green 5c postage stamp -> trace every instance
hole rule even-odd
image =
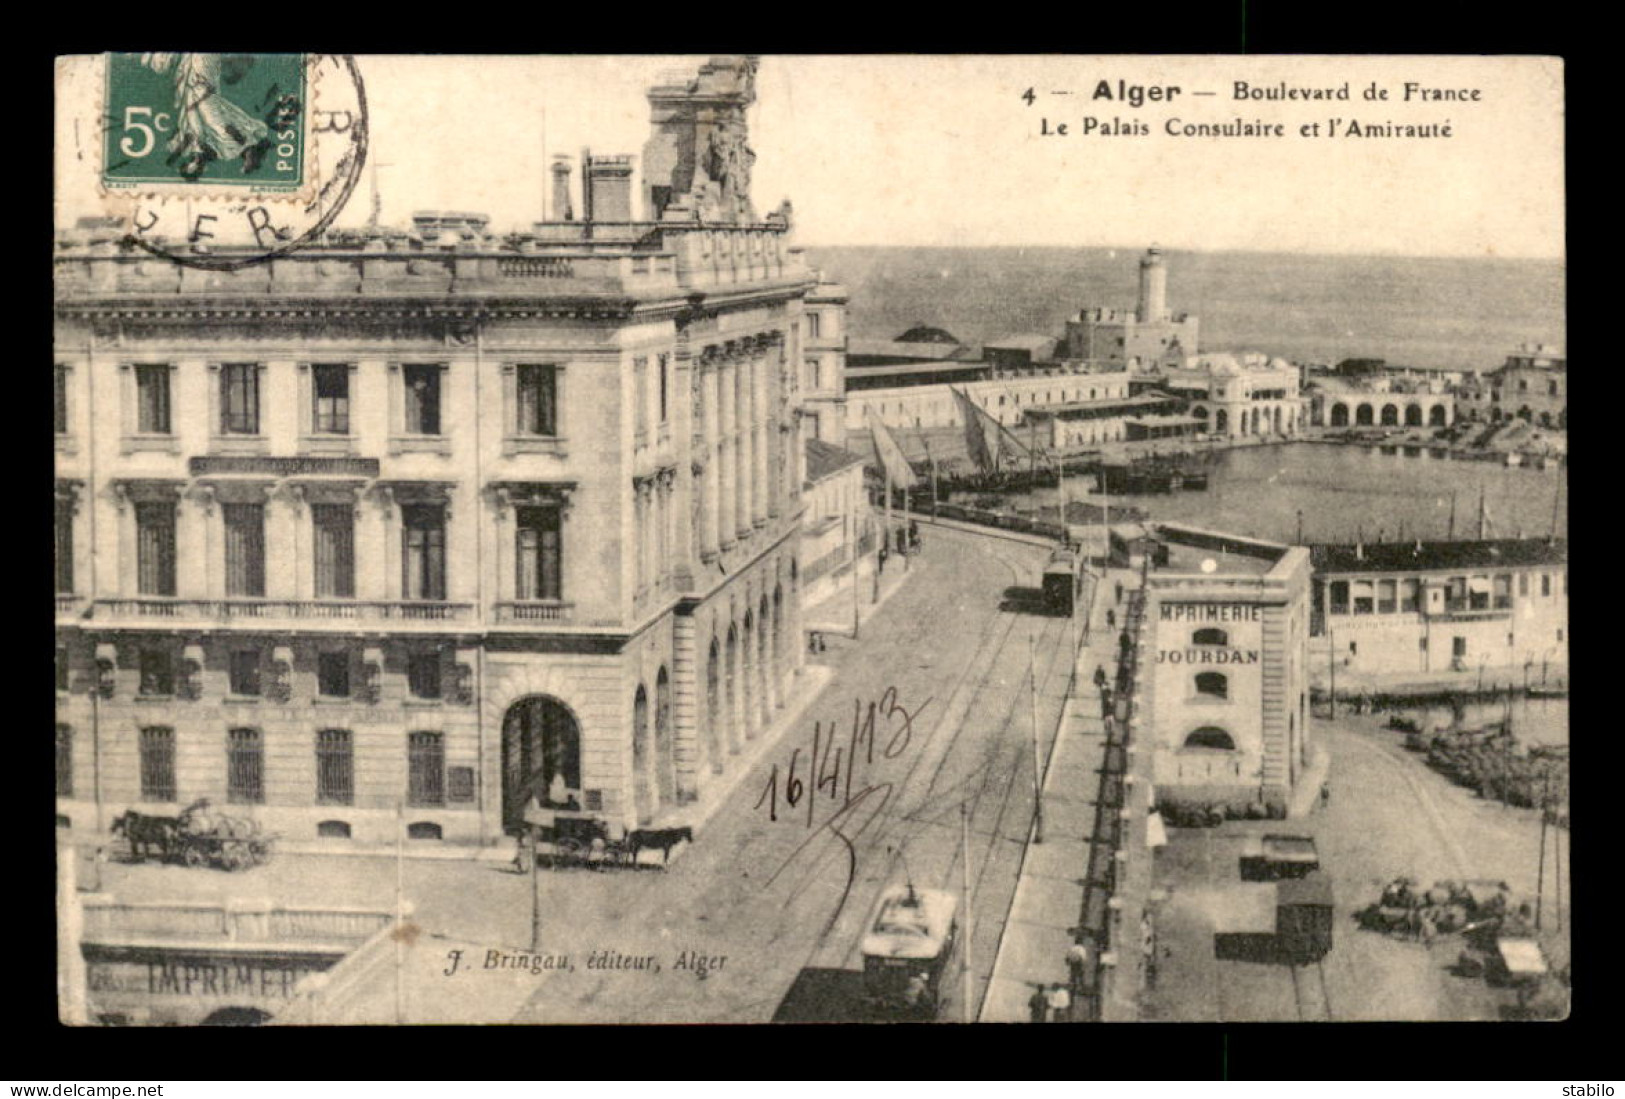
[[[309,114],[306,57],[296,54],[153,53],[115,53],[107,56],[102,181],[107,188],[177,185],[184,187],[238,187],[260,192],[292,191],[302,186],[307,178],[306,120]]]

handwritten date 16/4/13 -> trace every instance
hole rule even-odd
[[[928,698],[910,711],[898,700],[896,687],[889,687],[877,701],[854,700],[852,721],[843,746],[837,723],[815,722],[810,753],[803,760],[803,746],[793,749],[786,768],[775,762],[755,809],[766,807],[770,821],[778,821],[781,802],[788,809],[798,809],[805,802],[806,826],[813,827],[816,807],[821,796],[838,805],[850,804],[854,797],[854,780],[864,777],[874,767],[877,748],[882,759],[895,759],[907,751],[913,735],[913,724],[932,699]],[[861,797],[868,788],[860,786],[855,793]]]

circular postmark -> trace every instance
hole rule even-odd
[[[195,269],[230,271],[285,255],[324,234],[343,210],[361,176],[367,155],[367,108],[364,84],[354,58],[346,55],[149,53],[107,55],[102,107],[100,192],[104,211],[123,221],[123,244]]]

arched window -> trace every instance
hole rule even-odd
[[[1228,698],[1228,677],[1222,673],[1216,672],[1204,672],[1196,675],[1195,680],[1196,691],[1199,695],[1222,699]]]
[[[707,695],[707,718],[705,741],[706,751],[713,774],[720,774],[723,766],[720,738],[721,716],[720,672],[721,648],[717,639],[713,636],[709,647],[706,673]]]
[[[655,791],[660,804],[670,804],[675,797],[674,753],[671,734],[672,701],[668,672],[663,665],[657,672],[654,738]]]
[[[1235,749],[1234,741],[1228,732],[1221,728],[1212,726],[1206,726],[1196,730],[1187,737],[1184,743],[1185,749],[1200,749],[1230,751]]]
[[[648,769],[649,765],[649,721],[647,693],[643,685],[639,684],[636,689],[633,702],[632,731],[635,812],[639,823],[647,823],[653,816]]]
[[[1228,637],[1226,631],[1222,629],[1209,627],[1197,630],[1192,634],[1192,645],[1202,645],[1228,646]]]

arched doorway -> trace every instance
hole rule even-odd
[[[656,682],[654,728],[655,791],[659,805],[672,804],[676,799],[674,755],[671,731],[671,689],[667,670],[663,665],[658,672]]]
[[[1399,422],[1399,412],[1398,407],[1392,404],[1387,404],[1382,407],[1380,415],[1380,424],[1383,426],[1398,426]]]
[[[1424,414],[1421,406],[1415,403],[1407,405],[1405,412],[1405,424],[1408,426],[1422,426],[1424,423]]]
[[[1215,431],[1220,434],[1227,433],[1229,426],[1229,416],[1227,411],[1223,409],[1218,409],[1215,415]]]
[[[1442,427],[1447,425],[1447,418],[1448,414],[1445,406],[1441,404],[1435,404],[1430,409],[1428,415],[1428,421],[1431,426]]]
[[[1273,430],[1276,435],[1283,435],[1283,411],[1280,406],[1276,406],[1273,415]]]
[[[562,777],[565,791],[578,794],[581,789],[579,725],[570,710],[555,698],[531,695],[509,706],[503,721],[502,746],[503,774],[502,811],[504,829],[514,835],[520,830],[524,807],[533,795],[547,803],[555,776]]]
[[[1372,405],[1363,403],[1357,406],[1356,411],[1355,422],[1357,426],[1371,426],[1373,422],[1373,414]]]
[[[1332,406],[1330,417],[1330,425],[1334,427],[1346,427],[1349,423],[1349,413],[1348,406],[1342,403],[1337,403]]]
[[[786,636],[786,625],[783,608],[783,585],[775,585],[773,597],[773,612],[775,647],[775,672],[781,685],[781,689],[778,704],[781,708],[784,704],[783,689],[788,671],[789,662],[787,658],[789,653]]]
[[[730,624],[726,640],[723,725],[727,733],[726,737],[730,752],[737,753],[741,748],[738,714],[739,646],[737,625]]]
[[[769,601],[765,591],[760,599],[758,610],[758,658],[759,683],[758,700],[763,730],[771,724],[773,708],[772,699],[776,683],[770,659],[770,621]]]
[[[757,683],[755,631],[757,626],[753,609],[747,609],[744,616],[741,643],[740,705],[739,710],[740,720],[746,739],[754,739],[758,732],[758,714],[755,695]]]
[[[650,754],[649,712],[647,693],[643,685],[639,684],[634,695],[632,718],[634,808],[639,824],[648,824],[652,819],[655,807],[649,774]]]
[[[707,719],[704,737],[705,752],[713,775],[721,774],[723,769],[721,742],[722,706],[720,678],[721,674],[721,647],[714,635],[709,646],[706,673],[707,695]]]

